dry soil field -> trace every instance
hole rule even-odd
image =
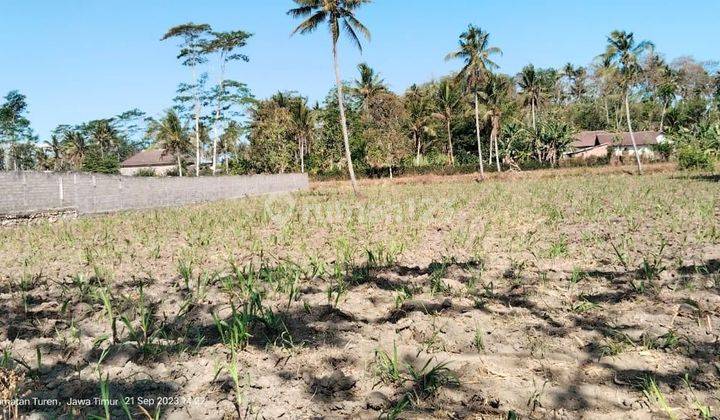
[[[324,185],[305,193],[79,219],[0,229],[0,399],[15,398],[5,410],[54,416],[159,418],[377,418],[712,418],[720,413],[720,184],[717,177],[668,172],[637,176],[620,173],[576,173],[571,176],[526,175],[476,182],[472,178],[366,185],[359,201],[347,189]]]

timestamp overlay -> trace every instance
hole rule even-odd
[[[17,397],[10,399],[0,399],[0,412],[4,411],[13,410],[16,408],[37,409],[66,406],[67,407],[126,407],[130,409],[137,406],[150,407],[168,407],[201,406],[207,404],[207,398],[203,396],[190,395],[170,396],[133,395],[120,397],[104,398],[100,396],[85,398],[77,398],[73,397],[61,398],[23,397]]]

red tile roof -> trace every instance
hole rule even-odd
[[[152,166],[163,166],[176,164],[176,157],[170,154],[164,154],[164,149],[149,149],[137,153],[122,162],[120,166],[125,167]]]
[[[600,130],[594,131],[583,131],[576,134],[575,133],[573,145],[575,147],[590,147],[598,145],[603,143],[597,143],[598,138],[598,134],[603,134],[607,132]]]
[[[574,137],[573,147],[580,148],[586,148],[608,143],[624,146],[631,146],[632,142],[631,137],[629,132],[622,132],[594,131],[583,131],[576,134]],[[637,146],[645,146],[658,144],[657,140],[661,133],[654,131],[639,131],[633,133]]]

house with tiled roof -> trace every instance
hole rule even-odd
[[[634,149],[632,143],[632,139],[629,132],[611,132],[600,130],[594,131],[581,131],[574,136],[574,140],[571,144],[569,150],[565,153],[565,157],[574,157],[578,158],[599,157],[607,156],[611,149],[612,154],[617,156],[630,155],[634,155]],[[653,131],[639,131],[633,133],[638,152],[641,156],[650,157],[654,156],[656,146],[664,142],[665,138],[661,132]]]
[[[165,175],[170,171],[177,169],[177,159],[173,154],[165,153],[165,149],[149,149],[138,152],[120,163],[120,174],[128,176],[132,176],[136,174],[140,171],[154,171],[156,175]]]

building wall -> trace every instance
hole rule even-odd
[[[635,152],[632,146],[614,146],[613,151],[614,156],[621,156],[625,155],[634,156]],[[654,157],[655,152],[652,146],[637,146],[638,153],[642,156],[650,158]]]
[[[565,157],[574,158],[583,158],[581,159],[592,157],[603,157],[607,156],[608,152],[608,146],[610,146],[606,144],[601,146],[587,148],[583,150],[570,154],[565,155]]]
[[[610,145],[607,144],[596,147],[588,148],[564,155],[567,158],[579,158],[602,157],[607,156]],[[635,152],[632,146],[614,145],[616,146],[612,146],[612,155],[620,157],[623,156],[634,156]],[[655,157],[655,152],[653,146],[642,145],[644,146],[637,146],[638,152],[642,157],[651,158]]]
[[[32,213],[56,209],[75,208],[79,214],[84,214],[181,205],[186,204],[244,197],[254,195],[302,190],[308,187],[309,183],[307,174],[286,174],[208,177],[131,177],[76,173],[61,173],[21,171],[0,172],[0,214]]]
[[[124,176],[134,176],[138,171],[143,170],[153,170],[157,176],[164,176],[170,171],[178,167],[175,165],[157,165],[155,166],[149,166],[127,167],[120,167],[120,174]]]

